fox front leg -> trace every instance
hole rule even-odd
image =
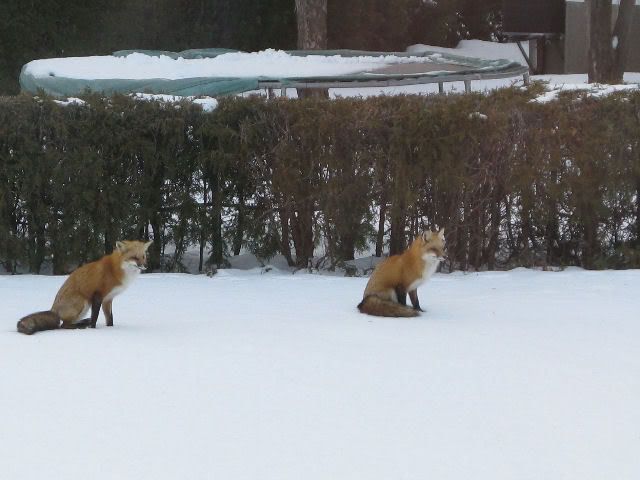
[[[106,321],[106,325],[109,326],[113,326],[113,321],[112,302],[112,298],[111,300],[107,300],[102,303],[102,308]]]
[[[409,297],[411,301],[413,308],[418,311],[424,312],[424,311],[420,306],[417,292],[417,288],[409,292]]]
[[[403,288],[399,286],[395,288],[395,291],[398,303],[402,305],[406,305],[406,293]]]
[[[90,328],[96,328],[96,324],[102,302],[102,299],[96,293],[92,298]]]

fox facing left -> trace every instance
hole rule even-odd
[[[108,326],[113,326],[113,317],[112,304],[113,298],[124,291],[147,266],[147,251],[152,242],[132,241],[118,241],[114,252],[104,256],[99,260],[83,265],[71,273],[58,292],[50,310],[29,314],[17,322],[17,331],[29,335],[39,331],[62,328],[73,329],[90,327],[95,328],[101,306]],[[91,318],[83,318],[90,308]]]

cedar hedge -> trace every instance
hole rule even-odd
[[[246,248],[264,259],[281,252],[292,266],[333,268],[351,260],[368,245],[375,245],[376,253],[401,251],[416,232],[439,225],[447,227],[448,269],[468,269],[579,265],[588,268],[640,268],[640,91],[595,98],[580,93],[564,94],[556,101],[543,104],[531,101],[538,89],[506,89],[485,95],[403,96],[335,100],[239,98],[224,99],[214,112],[206,113],[193,103],[165,104],[117,96],[107,99],[89,95],[85,105],[61,105],[48,97],[0,97],[0,260],[6,270],[38,272],[50,261],[54,273],[63,273],[110,250],[119,238],[153,238],[150,263],[155,270],[180,271],[187,247],[200,246],[200,271],[208,264],[224,265],[225,257]]]

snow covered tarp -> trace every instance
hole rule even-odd
[[[428,51],[410,53],[370,52],[349,50],[293,51],[268,50],[250,53],[225,49],[199,49],[180,52],[134,50],[120,51],[109,56],[72,57],[37,60],[30,62],[23,67],[20,77],[22,91],[36,93],[40,90],[55,96],[73,96],[89,91],[107,94],[122,93],[144,93],[178,95],[202,95],[215,96],[240,93],[261,88],[348,86],[355,83],[395,82],[412,83],[505,77],[521,75],[527,70],[521,65],[506,59],[490,60],[458,56],[440,52]]]

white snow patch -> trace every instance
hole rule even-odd
[[[487,120],[488,118],[488,116],[487,115],[480,112],[473,112],[469,114],[468,118],[471,119],[477,118],[478,119],[483,120]]]
[[[550,84],[548,87],[548,91],[532,100],[533,102],[542,103],[546,103],[557,99],[560,92],[567,91],[585,91],[589,96],[600,97],[606,96],[616,92],[634,90],[638,89],[639,85],[616,85],[594,84]]]
[[[461,40],[455,48],[451,48],[418,44],[412,45],[407,48],[407,52],[412,53],[418,53],[426,51],[432,51],[461,56],[491,60],[506,59],[520,64],[526,66],[526,62],[516,43],[502,43],[478,40]],[[528,42],[521,42],[525,51],[528,51]]]
[[[316,76],[339,75],[361,72],[397,63],[431,63],[438,57],[402,57],[390,54],[385,56],[360,56],[354,57],[310,55],[306,56],[293,56],[283,51],[270,49],[257,52],[235,52],[220,55],[214,58],[192,59],[179,58],[175,59],[167,56],[151,56],[140,53],[132,53],[123,57],[107,56],[72,57],[35,60],[30,62],[24,67],[26,73],[38,77],[58,76],[80,79],[175,79],[205,77],[234,77],[238,78],[259,76],[274,77]]]
[[[331,98],[342,97],[360,97],[364,98],[374,96],[408,94],[438,94],[438,83],[416,85],[391,87],[350,88],[330,89]],[[508,78],[504,79],[471,81],[471,89],[475,92],[486,92],[512,86],[524,86],[522,78]],[[531,76],[532,81],[538,80],[547,82],[551,85],[573,85],[582,84],[587,85],[587,74],[568,74],[566,75],[545,75]],[[464,93],[465,87],[463,82],[445,83],[445,93]],[[640,73],[632,72],[626,72],[623,80],[629,84],[640,84]],[[290,88],[287,92],[288,96],[295,97],[295,90]]]
[[[138,93],[130,95],[138,100],[155,101],[169,103],[177,103],[186,100],[201,105],[204,111],[210,112],[216,109],[218,105],[218,102],[215,98],[209,97],[181,96],[162,94],[153,94]]]
[[[65,100],[54,100],[54,102],[58,104],[63,106],[74,105],[85,105],[86,103],[85,101],[79,98],[74,97],[70,97]]]

